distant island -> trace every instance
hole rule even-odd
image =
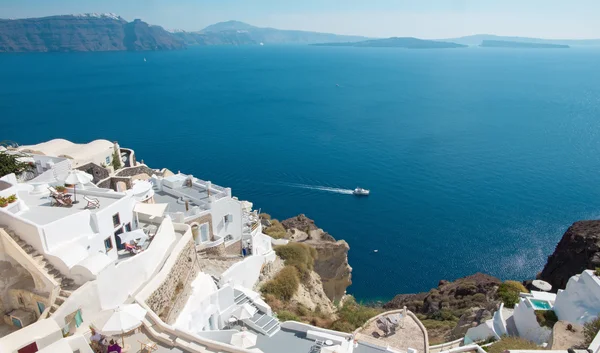
[[[568,45],[557,44],[537,43],[518,42],[510,41],[489,40],[485,40],[481,43],[480,47],[503,48],[530,48],[534,49],[545,48],[556,48],[554,49],[563,48],[570,48],[570,46]]]
[[[130,22],[113,13],[91,13],[76,15],[64,15],[36,18],[14,19],[0,19],[0,52],[77,52],[100,51],[145,51],[185,49],[189,46],[235,45],[270,45],[289,44],[329,46],[378,47],[389,47],[413,49],[458,48],[469,46],[499,47],[560,48],[583,45],[600,45],[600,39],[580,40],[558,40],[520,37],[506,37],[491,35],[476,35],[450,39],[426,40],[409,37],[394,37],[385,39],[327,33],[257,27],[240,21],[229,21],[217,23],[198,31],[166,30],[159,26],[151,25],[139,19]],[[493,42],[505,42],[500,45]]]
[[[500,41],[524,43],[549,44],[576,46],[600,46],[600,39],[545,39],[528,37],[506,36],[501,36],[485,34],[478,34],[476,35],[466,36],[462,37],[445,39],[438,39],[438,41],[451,42],[471,46],[480,46],[485,41]]]
[[[246,23],[237,21],[228,21],[211,25],[200,31],[193,32],[179,31],[175,31],[174,35],[182,40],[188,45],[257,45],[261,43],[266,44],[308,44],[328,42],[353,42],[362,41],[368,39],[367,37],[342,35],[327,33],[314,32],[294,30],[284,30],[269,28],[256,27]]]
[[[317,46],[337,46],[360,47],[381,47],[396,48],[419,49],[435,49],[458,48],[468,47],[466,45],[449,42],[426,40],[410,37],[391,37],[393,38],[368,40],[357,42],[333,43],[325,43],[313,44]]]

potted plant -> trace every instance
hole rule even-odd
[[[0,197],[0,207],[5,208],[3,207],[7,207],[8,203],[8,200],[6,198],[2,197]]]
[[[8,203],[13,203],[17,201],[17,199],[16,194],[11,194],[13,195],[8,196],[8,198],[6,199]]]
[[[66,193],[67,191],[66,187],[64,186],[56,186],[55,188],[57,192],[62,193]]]

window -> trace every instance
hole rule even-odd
[[[202,242],[207,242],[209,237],[209,232],[208,223],[205,223],[200,226],[201,243]]]
[[[106,158],[106,165],[109,165],[110,163],[110,158],[108,155]]]
[[[108,237],[104,242],[106,252],[110,252],[108,251],[112,250],[113,246],[111,237]]]
[[[229,241],[233,240],[233,236],[230,234],[228,235],[224,238],[225,243],[226,242],[230,242]]]
[[[227,223],[232,222],[232,220],[233,216],[230,214],[228,214],[224,216],[224,222]]]
[[[132,230],[132,228],[131,223],[127,223],[125,226],[125,230],[128,232],[131,232]]]
[[[119,226],[120,226],[121,222],[120,221],[120,217],[118,212],[117,214],[113,215],[113,224],[115,228]]]

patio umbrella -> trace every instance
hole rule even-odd
[[[243,348],[248,348],[252,346],[256,345],[257,337],[256,335],[248,331],[241,331],[243,332],[239,332],[232,335],[230,343],[235,346]]]
[[[147,239],[148,237],[144,232],[143,230],[139,229],[133,231],[120,234],[119,233],[119,237],[121,240],[121,244],[128,243],[134,240],[141,239]]]
[[[247,303],[245,303],[234,311],[231,315],[235,317],[239,320],[243,320],[248,319],[253,317],[257,310]]]
[[[101,312],[91,324],[96,330],[107,336],[121,335],[124,347],[124,340],[123,335],[134,330],[142,325],[142,321],[146,314],[146,310],[137,304],[130,304],[128,305],[121,305],[114,309]]]
[[[533,282],[532,280],[532,285],[542,291],[546,291],[547,292],[551,290],[552,288],[551,284],[545,281],[541,280],[534,280]]]
[[[70,184],[74,186],[74,203],[78,202],[76,198],[76,184],[83,184],[91,182],[93,180],[93,176],[80,170],[75,169],[71,169],[66,173],[62,175],[56,179],[60,180],[66,184]]]
[[[343,353],[342,348],[340,345],[335,345],[331,346],[325,346],[321,348],[320,352],[323,353]]]

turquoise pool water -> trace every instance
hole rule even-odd
[[[532,304],[534,309],[537,310],[550,310],[553,308],[552,307],[548,301],[544,300],[534,299],[530,299],[530,301]]]

